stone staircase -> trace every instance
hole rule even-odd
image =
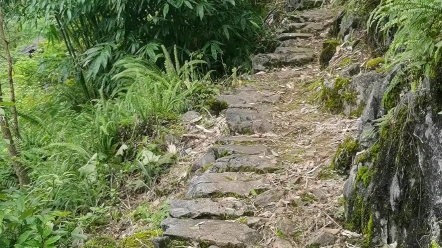
[[[184,241],[188,244],[198,244],[197,247],[293,247],[290,242],[281,238],[279,231],[270,231],[278,242],[271,244],[267,243],[269,230],[265,230],[266,216],[263,212],[273,212],[266,207],[283,198],[284,190],[279,188],[276,180],[284,171],[284,166],[279,157],[277,151],[271,149],[266,143],[267,139],[264,134],[274,131],[275,127],[272,113],[275,109],[275,104],[280,101],[280,93],[264,85],[243,86],[233,92],[225,93],[219,97],[219,101],[225,101],[229,106],[225,113],[226,120],[232,135],[221,139],[193,164],[192,170],[193,176],[188,185],[184,199],[170,200],[170,217],[162,222],[163,237],[153,243],[158,247],[179,247],[179,242]],[[285,23],[278,36],[282,44],[272,53],[255,55],[253,68],[257,71],[265,71],[277,67],[293,67],[299,71],[304,70],[308,64],[316,63],[326,31],[335,16],[327,9],[314,4],[312,9],[288,16]],[[290,223],[282,224],[287,232],[294,232]],[[176,245],[169,244],[165,245],[163,241],[171,239]]]
[[[329,9],[325,8],[318,8],[300,12],[288,13],[286,18],[282,22],[282,27],[276,30],[278,33],[277,37],[280,42],[280,46],[276,48],[273,53],[259,54],[254,56],[253,60],[253,69],[256,71],[266,71],[272,68],[279,67],[302,67],[315,61],[319,54],[322,44],[318,43],[319,38],[326,38],[328,29],[333,23],[334,19],[337,14]]]

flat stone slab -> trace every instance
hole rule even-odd
[[[172,238],[190,240],[211,245],[215,245],[219,247],[237,248],[252,247],[259,242],[260,236],[257,231],[250,228],[246,225],[222,220],[211,220],[199,219],[195,220],[191,219],[181,219],[169,218],[160,223],[163,230],[163,235],[168,236]]]
[[[327,24],[314,22],[308,22],[304,23],[292,23],[287,26],[287,31],[293,33],[312,33],[325,30],[327,28]]]
[[[287,1],[287,5],[286,7],[287,11],[303,10],[321,7],[324,1],[322,0],[289,0]]]
[[[243,215],[247,215],[247,209],[246,205],[239,200],[232,197],[222,198],[214,199],[206,198],[190,200],[174,200],[170,201],[169,213],[171,217],[178,218],[191,218],[193,219],[200,218],[219,217],[223,218],[230,217],[239,217]]]
[[[254,193],[258,193],[264,191],[270,187],[269,183],[262,176],[254,174],[247,175],[242,173],[230,172],[226,172],[224,173],[205,173],[201,175],[193,177],[190,181],[186,195],[187,199],[195,198],[214,197],[220,197],[229,195],[240,196],[247,196]]]
[[[234,108],[230,108],[226,110],[226,120],[229,128],[231,132],[241,134],[245,134],[264,133],[268,132],[273,129],[273,125],[263,116],[265,115],[256,110],[252,109]]]
[[[244,155],[235,154],[217,159],[213,166],[208,170],[211,172],[261,172],[259,173],[273,172],[281,168],[281,167],[276,158],[272,156],[252,155]]]
[[[278,190],[274,189],[264,192],[264,193],[259,195],[255,200],[255,204],[261,207],[264,207],[269,206],[269,205],[278,203],[279,200],[282,199],[285,193],[284,190]]]
[[[216,151],[218,155],[217,159],[218,159],[224,155],[225,156],[234,154],[253,155],[267,155],[271,154],[269,148],[263,145],[222,145],[220,146],[216,146],[212,148],[216,150]]]
[[[305,33],[283,33],[279,35],[278,36],[278,40],[283,41],[297,39],[307,39],[313,37],[313,34]]]
[[[314,53],[312,52],[298,53],[297,51],[293,52],[281,52],[284,50],[280,49],[277,53],[259,54],[252,56],[252,66],[255,72],[260,71],[265,71],[271,68],[276,68],[286,66],[292,67],[297,66],[302,66],[310,63],[314,61],[315,57]]]
[[[279,101],[280,97],[277,93],[265,90],[261,91],[253,90],[244,90],[231,94],[225,94],[218,96],[218,101],[224,101],[228,104],[229,108],[253,108],[256,104],[263,103],[269,103],[273,104]]]
[[[314,52],[313,49],[309,48],[299,47],[278,47],[275,49],[275,53],[280,54],[312,54],[313,56]]]
[[[223,137],[219,138],[216,142],[216,144],[224,145],[235,144],[242,144],[244,143],[249,144],[256,143],[260,143],[264,142],[268,140],[267,138],[263,138],[255,137],[248,135],[239,135],[237,136],[233,136]]]
[[[263,156],[271,154],[270,150],[266,146],[262,145],[248,145],[228,144],[233,142],[220,143],[223,145],[214,146],[208,149],[207,152],[197,159],[196,159],[192,165],[191,171],[194,172],[202,168],[215,164],[216,160],[224,156],[228,156],[234,154],[262,155]]]

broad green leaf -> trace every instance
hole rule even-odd
[[[19,223],[20,221],[16,216],[7,214],[5,215],[4,215],[3,219],[6,220],[11,221],[9,222]]]
[[[144,165],[148,165],[150,163],[154,162],[158,162],[160,156],[155,155],[154,153],[146,149],[144,149],[141,153],[141,160],[140,162]]]
[[[51,237],[47,240],[46,240],[45,244],[47,245],[51,245],[57,242],[61,237],[62,236],[53,236]]]
[[[160,157],[160,158],[157,163],[159,164],[157,165],[172,164],[175,162],[175,156],[176,158],[175,154],[171,153],[167,153]]]
[[[54,216],[61,217],[66,217],[70,215],[72,213],[68,211],[54,211],[53,214]]]
[[[95,153],[91,158],[85,165],[78,169],[78,170],[82,176],[84,176],[91,182],[95,182],[98,175],[96,168],[96,164],[97,164],[96,160],[98,155],[98,153]]]
[[[169,11],[169,4],[166,3],[164,6],[163,11],[163,16],[165,19]]]
[[[28,239],[29,237],[33,232],[32,230],[28,230],[28,231],[23,232],[19,237],[17,241],[17,244],[21,244],[25,243]]]
[[[5,194],[0,194],[0,200],[7,200],[8,198],[9,197]]]
[[[115,156],[122,156],[124,155],[124,151],[128,149],[128,146],[126,144],[122,144],[118,150]]]
[[[184,1],[184,3],[188,8],[193,9],[193,7],[189,1]]]
[[[228,27],[229,26],[225,25],[224,24],[223,29],[224,34],[228,40],[230,39],[229,30],[228,32]]]
[[[67,9],[67,12],[68,20],[72,20],[72,13],[70,9]]]
[[[217,53],[218,55],[217,51],[216,44],[212,43],[211,46],[211,54],[213,59],[217,59]]]
[[[13,106],[16,104],[13,102],[7,102],[3,101],[5,102],[0,102],[0,106]]]
[[[35,209],[33,208],[28,208],[27,210],[20,215],[19,219],[21,220],[25,219],[30,216],[35,212]]]
[[[198,4],[200,5],[197,5],[196,10],[197,14],[200,18],[200,20],[202,20],[204,16],[204,6],[202,4]]]

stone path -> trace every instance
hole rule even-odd
[[[263,71],[276,67],[285,67],[277,72],[257,74],[252,78],[255,82],[219,96],[219,100],[227,102],[228,106],[225,116],[231,135],[220,139],[192,165],[192,176],[183,199],[170,201],[170,217],[162,222],[163,235],[172,240],[186,241],[199,247],[304,247],[308,244],[316,244],[320,246],[335,245],[340,246],[344,241],[340,234],[342,228],[336,219],[342,218],[340,211],[342,204],[340,200],[342,184],[342,179],[328,175],[326,169],[338,143],[354,130],[355,121],[323,113],[310,101],[312,94],[306,83],[313,80],[319,74],[318,57],[328,30],[336,14],[326,8],[321,8],[316,4],[312,4],[313,9],[288,16],[278,36],[282,44],[273,53],[256,55],[254,59],[254,70]],[[171,245],[163,247],[175,247]]]

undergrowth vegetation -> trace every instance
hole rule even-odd
[[[0,247],[68,247],[84,243],[110,223],[125,218],[144,222],[151,233],[158,233],[159,224],[167,215],[167,204],[163,203],[156,213],[148,206],[141,206],[127,214],[121,210],[122,201],[134,194],[146,192],[178,159],[177,149],[164,141],[163,135],[181,131],[174,129],[181,114],[189,110],[204,110],[213,104],[214,95],[219,92],[215,81],[230,71],[248,70],[250,53],[265,48],[265,32],[262,25],[263,4],[240,0],[219,0],[213,1],[193,0],[121,1],[26,1],[19,0],[0,2],[0,8],[6,21],[4,27],[9,46],[0,46],[1,54],[11,51],[13,71],[10,78],[8,72],[9,62],[0,56],[0,94],[0,117],[15,117],[12,106],[17,108],[20,134],[12,132],[17,152],[13,157],[8,151],[11,146],[10,140],[0,139]],[[14,169],[14,161],[24,166],[31,183],[21,186]],[[11,93],[15,91],[15,101],[11,99]],[[11,91],[11,81],[16,89]]]
[[[436,0],[413,0],[409,1],[401,0],[384,0],[371,14],[368,23],[369,26],[375,26],[377,31],[383,34],[387,34],[392,31],[395,35],[386,55],[386,62],[389,68],[402,64],[409,73],[418,77],[422,75],[428,77],[434,76],[441,58],[442,38],[440,32],[442,25],[442,6],[440,1]]]

